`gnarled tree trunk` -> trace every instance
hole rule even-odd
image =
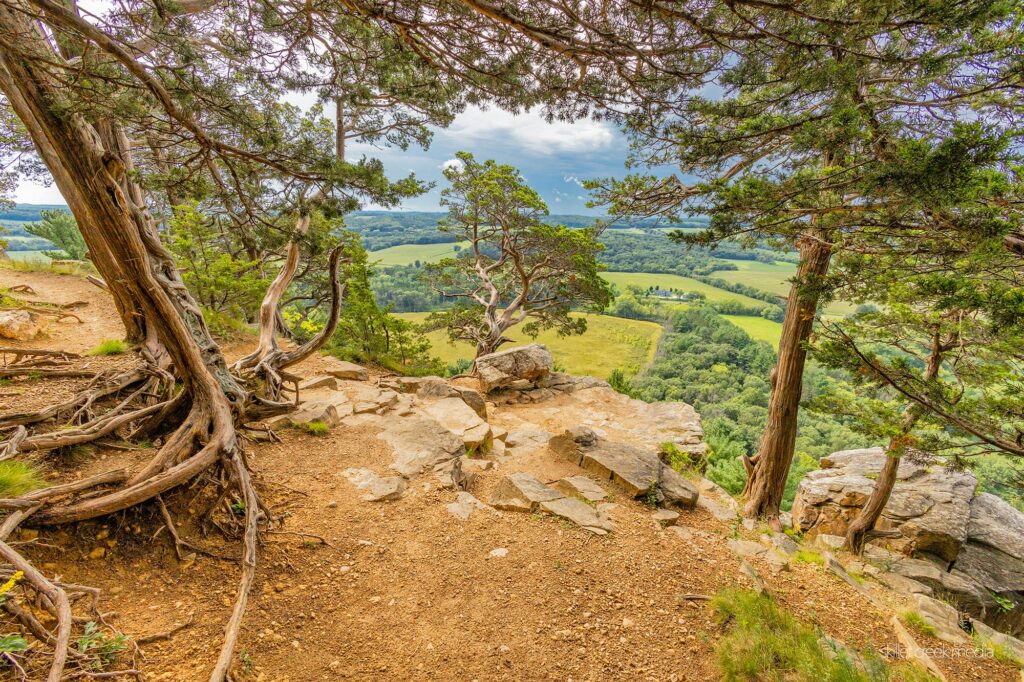
[[[814,229],[798,242],[800,261],[796,280],[791,287],[779,345],[777,364],[771,375],[771,392],[766,423],[757,452],[753,457],[744,457],[748,477],[743,493],[745,500],[744,515],[749,518],[763,517],[776,527],[780,525],[778,519],[786,482],[794,454],[799,406],[802,390],[802,382],[807,353],[806,344],[810,337],[820,297],[819,285],[828,272],[832,251],[828,236]]]
[[[209,679],[220,682],[226,677],[255,569],[257,523],[269,521],[251,483],[236,436],[236,424],[288,409],[249,392],[241,380],[230,372],[195,300],[185,287],[176,264],[162,243],[141,189],[127,172],[133,167],[127,137],[115,120],[91,121],[64,106],[60,82],[50,72],[65,61],[32,18],[31,8],[0,3],[0,88],[26,128],[77,221],[92,260],[106,284],[125,327],[128,340],[137,345],[147,366],[113,379],[95,389],[101,396],[117,393],[141,376],[158,393],[139,387],[112,414],[86,420],[83,426],[29,437],[21,425],[2,447],[8,457],[20,450],[41,450],[93,440],[134,424],[137,432],[159,429],[168,433],[156,455],[136,472],[97,477],[61,504],[47,504],[45,498],[5,518],[1,539],[29,516],[49,524],[69,523],[109,514],[155,498],[219,463],[230,475],[246,505],[242,579],[220,657]],[[43,639],[56,643],[48,680],[59,682],[67,653],[67,635],[72,624],[66,609],[51,610],[59,624],[60,637]],[[273,372],[312,353],[325,337],[321,336],[293,351],[278,354],[266,365]],[[336,322],[340,295],[337,273],[339,249],[331,257],[332,295],[332,325]],[[47,595],[60,588],[40,577],[31,581],[37,592]],[[50,414],[77,408],[80,402],[71,401]],[[41,421],[29,416],[2,426]],[[132,410],[124,407],[135,399],[146,406]]]
[[[865,545],[873,536],[885,534],[873,530],[891,496],[896,480],[903,453],[907,445],[907,437],[922,415],[924,408],[917,403],[909,407],[904,417],[899,434],[891,438],[886,449],[886,459],[871,494],[861,512],[848,526],[846,536],[846,545],[849,550],[858,555],[862,553]],[[931,351],[922,378],[926,385],[937,377],[946,351],[951,346],[953,339],[943,344],[937,331],[933,336]]]

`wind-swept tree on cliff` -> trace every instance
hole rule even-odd
[[[702,51],[717,49],[689,17],[665,20],[653,7],[541,0],[527,5],[468,2],[248,2],[189,0],[169,4],[135,0],[112,5],[98,16],[54,0],[0,0],[0,92],[3,96],[3,150],[22,153],[25,140],[7,140],[7,129],[26,134],[65,198],[141,361],[137,369],[99,377],[87,391],[42,411],[2,416],[4,458],[107,438],[161,436],[161,446],[149,460],[19,499],[0,527],[0,558],[25,574],[24,588],[41,594],[57,625],[53,633],[32,630],[53,656],[46,678],[56,682],[62,677],[74,624],[66,588],[39,572],[4,540],[24,520],[57,525],[105,515],[147,502],[217,466],[244,509],[242,575],[220,655],[209,679],[220,682],[227,674],[255,570],[258,526],[272,522],[251,481],[236,430],[246,423],[292,408],[277,398],[288,367],[315,351],[334,331],[340,304],[340,249],[333,249],[328,263],[332,305],[321,333],[287,352],[261,340],[259,352],[230,369],[162,238],[161,227],[174,206],[193,200],[221,215],[254,261],[261,257],[252,230],[277,230],[280,243],[300,244],[317,215],[334,215],[368,200],[386,207],[425,189],[414,177],[391,182],[374,159],[349,160],[339,152],[346,137],[341,125],[281,104],[289,89],[340,88],[357,108],[360,134],[372,136],[373,107],[381,105],[383,132],[395,119],[399,102],[439,120],[467,103],[488,101],[513,109],[543,105],[551,116],[575,119],[599,107],[611,117],[629,109],[638,96],[697,85],[706,68]],[[285,264],[264,299],[261,332],[273,326],[273,306],[293,276],[298,253],[289,246]],[[29,359],[3,372],[60,376],[69,370]],[[372,93],[361,94],[352,82],[365,82]],[[716,26],[713,15],[696,23]]]
[[[757,451],[746,458],[745,516],[764,516],[775,525],[793,457],[807,348],[818,310],[836,293],[828,272],[835,254],[858,249],[858,234],[880,223],[899,229],[909,213],[924,210],[901,186],[877,181],[889,166],[897,164],[900,146],[918,140],[937,142],[951,135],[958,122],[981,117],[1008,128],[1015,126],[1014,93],[1020,86],[1018,12],[1011,3],[929,3],[858,1],[801,5],[802,17],[787,16],[770,35],[755,41],[729,43],[735,55],[720,78],[722,92],[660,106],[630,120],[634,141],[634,162],[647,165],[674,164],[695,182],[645,175],[589,183],[597,201],[619,215],[680,217],[683,213],[709,213],[713,221],[703,233],[674,235],[680,243],[708,245],[731,239],[749,245],[768,243],[798,251],[800,258],[788,299],[764,430]]]
[[[571,309],[601,311],[612,301],[610,286],[600,277],[597,256],[603,247],[597,240],[597,228],[574,229],[542,222],[549,209],[537,193],[525,184],[517,169],[490,160],[478,163],[470,153],[457,153],[458,164],[450,164],[444,172],[451,185],[442,192],[441,202],[450,212],[438,228],[468,243],[456,257],[425,266],[423,277],[439,294],[457,300],[454,308],[430,315],[427,325],[447,328],[450,339],[474,342],[476,358],[493,352],[512,339],[504,335],[510,328],[526,321],[524,332],[533,336],[545,329],[554,329],[561,335],[580,334],[586,330],[586,318],[569,316]]]
[[[885,463],[864,509],[848,526],[847,545],[858,554],[872,537],[883,533],[874,529],[894,487],[901,458],[909,449],[937,453],[957,464],[964,458],[980,454],[1024,455],[1024,399],[1018,389],[1022,382],[1020,350],[1024,329],[1024,262],[1019,255],[1005,248],[1008,236],[1020,232],[1024,217],[1019,209],[1023,188],[1013,136],[993,134],[978,123],[957,127],[949,138],[934,146],[920,141],[901,145],[892,164],[878,182],[898,185],[919,202],[919,210],[900,215],[898,225],[881,223],[859,234],[860,250],[839,255],[834,272],[847,295],[874,305],[844,321],[824,321],[813,345],[816,357],[829,366],[849,370],[856,392],[823,395],[811,404],[817,409],[854,416],[861,431],[888,442]]]

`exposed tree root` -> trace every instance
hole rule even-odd
[[[297,267],[298,248],[289,248],[289,258],[263,303],[260,347],[228,370],[212,340],[204,343],[205,328],[188,325],[204,323],[191,298],[173,296],[182,288],[173,271],[162,266],[165,254],[156,236],[140,231],[155,268],[139,278],[152,277],[155,288],[167,293],[177,310],[172,322],[186,320],[180,329],[134,336],[144,366],[126,371],[98,372],[74,365],[75,354],[0,347],[0,377],[83,378],[92,380],[73,397],[34,412],[21,412],[0,416],[0,430],[7,430],[0,448],[0,460],[27,455],[40,457],[55,449],[115,439],[122,442],[145,436],[159,436],[162,442],[149,460],[130,470],[118,469],[0,501],[0,511],[7,511],[0,525],[0,561],[24,573],[23,593],[31,593],[36,607],[27,609],[9,599],[3,610],[41,645],[32,648],[35,665],[44,651],[52,656],[48,680],[113,677],[139,674],[134,663],[125,670],[105,672],[80,666],[84,654],[68,648],[72,630],[87,619],[75,617],[71,610],[76,598],[90,597],[94,619],[102,623],[97,590],[50,581],[5,541],[25,520],[48,525],[68,524],[108,515],[154,500],[180,560],[193,551],[240,563],[241,573],[233,607],[226,626],[221,650],[210,676],[211,682],[223,682],[229,674],[257,564],[258,533],[262,527],[269,531],[274,519],[256,491],[237,434],[247,423],[295,409],[300,378],[286,369],[310,356],[330,338],[337,326],[344,289],[338,278],[342,252],[340,246],[330,254],[331,308],[325,328],[310,341],[284,351],[277,343],[277,306]],[[211,480],[219,487],[213,504],[201,518],[220,529],[226,538],[242,540],[241,558],[223,557],[183,540],[161,495],[192,481],[203,487]],[[196,343],[179,345],[171,352],[158,340],[173,332]],[[295,403],[280,401],[285,382],[296,385]],[[49,630],[33,609],[42,609],[57,621],[56,631]],[[70,306],[39,307],[44,314],[69,315]],[[113,279],[93,282],[113,292]],[[236,521],[237,505],[244,506],[244,524]],[[82,669],[63,672],[70,659]]]
[[[49,609],[57,620],[57,630],[53,640],[53,658],[47,678],[47,682],[60,682],[67,658],[72,625],[71,606],[65,591],[51,582],[20,554],[5,542],[0,541],[0,557],[21,572],[32,587],[49,602]]]
[[[112,677],[138,674],[134,667],[109,673],[87,668],[64,670],[72,659],[80,666],[82,655],[67,646],[73,629],[88,619],[74,617],[71,610],[75,597],[91,596],[96,619],[102,618],[95,604],[100,594],[91,588],[64,585],[48,579],[5,540],[29,517],[37,524],[65,524],[108,515],[154,499],[180,560],[195,552],[241,563],[241,572],[233,609],[226,625],[223,645],[209,680],[223,682],[229,673],[256,569],[259,527],[269,530],[274,519],[257,495],[236,431],[252,420],[294,409],[294,404],[279,402],[282,381],[300,379],[284,370],[315,352],[334,333],[344,290],[337,279],[341,250],[331,253],[332,311],[326,328],[311,341],[287,352],[273,343],[272,349],[244,367],[245,379],[229,374],[220,379],[212,372],[178,389],[174,376],[140,348],[146,366],[128,371],[96,373],[72,365],[77,356],[55,352],[0,348],[7,364],[0,366],[0,376],[68,377],[93,379],[87,387],[71,398],[37,411],[0,416],[0,429],[8,429],[0,448],[0,460],[28,454],[38,457],[51,450],[116,438],[120,441],[159,431],[164,440],[149,461],[133,471],[119,469],[33,491],[16,498],[0,499],[0,510],[7,512],[0,526],[0,561],[24,573],[23,592],[31,592],[36,604],[57,621],[53,632],[30,610],[9,599],[3,610],[42,646],[30,648],[36,658],[43,650],[52,656],[47,680]],[[220,490],[209,518],[229,539],[241,536],[243,549],[241,559],[221,556],[182,539],[161,495],[202,476],[209,471],[219,471]],[[240,528],[231,512],[222,511],[233,496],[245,508],[244,523]],[[243,388],[235,401],[222,387],[223,380],[237,386],[258,386],[261,395]],[[229,518],[223,524],[212,517],[212,512]],[[26,427],[48,429],[32,433]]]

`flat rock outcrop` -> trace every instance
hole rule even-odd
[[[599,535],[607,534],[614,529],[611,520],[579,498],[566,496],[561,492],[545,484],[530,474],[521,472],[505,476],[494,490],[490,502],[494,508],[508,511],[529,512],[542,511],[566,519],[587,530]]]
[[[699,494],[697,488],[661,460],[657,451],[652,448],[628,443],[613,442],[600,438],[590,429],[577,427],[551,439],[548,445],[555,451],[589,472],[596,478],[612,481],[634,498],[644,498],[660,504],[690,508],[696,505]]]
[[[326,355],[323,359],[326,374],[338,379],[361,381],[367,381],[369,377],[367,370],[360,366],[350,362],[340,360]]]
[[[553,368],[553,358],[545,345],[536,343],[525,346],[512,348],[479,357],[475,362],[475,370],[482,388],[485,393],[511,385],[518,381],[535,382],[548,376]]]
[[[464,445],[462,439],[431,418],[411,416],[406,418],[391,420],[386,428],[381,432],[380,437],[390,445],[395,454],[395,460],[391,468],[403,476],[411,477],[458,460],[464,454]]]

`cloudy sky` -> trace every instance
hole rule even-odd
[[[625,137],[611,124],[586,120],[573,123],[558,122],[549,124],[536,112],[515,115],[496,109],[485,110],[474,108],[462,113],[449,128],[437,130],[429,150],[411,148],[406,152],[396,149],[351,148],[352,153],[363,153],[381,158],[392,177],[401,177],[413,171],[420,179],[436,181],[437,185],[430,193],[405,203],[404,210],[439,211],[439,191],[445,185],[441,172],[442,165],[451,159],[456,151],[470,151],[479,159],[491,159],[519,167],[530,185],[540,192],[552,213],[601,213],[585,207],[586,193],[579,184],[581,179],[623,174],[627,147]],[[22,203],[64,203],[56,188],[22,183],[15,199]]]

